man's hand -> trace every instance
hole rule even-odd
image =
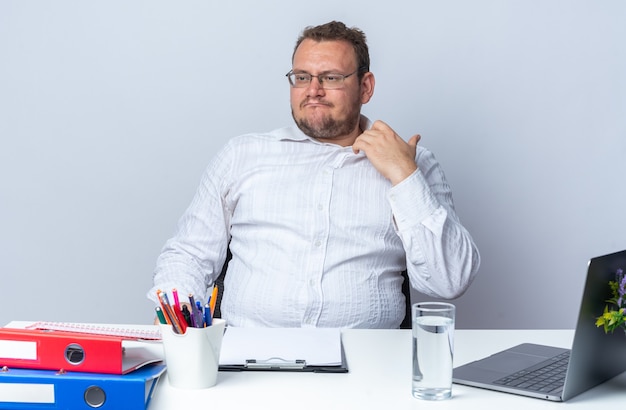
[[[407,143],[390,127],[382,121],[377,120],[369,130],[364,131],[361,135],[357,137],[352,147],[355,153],[364,152],[376,169],[394,185],[398,184],[412,174],[418,168],[415,162],[416,148],[421,136],[417,134],[411,137]]]

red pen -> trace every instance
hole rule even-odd
[[[179,306],[175,304],[173,308],[175,314],[179,325],[181,329],[181,334],[185,333],[188,326],[183,314]]]
[[[182,328],[183,325],[180,324],[180,320],[177,315],[175,311],[170,304],[166,293],[161,291],[158,295],[162,306],[162,308],[165,313],[166,318],[169,318],[173,327],[175,332],[179,334],[183,334],[184,332]],[[182,311],[181,314],[182,317]]]

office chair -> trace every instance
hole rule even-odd
[[[217,299],[213,316],[217,318],[222,318],[220,307],[224,288],[224,280],[227,270],[228,264],[232,256],[230,249],[228,249],[226,258],[220,274],[216,280],[215,283],[218,287]]]
[[[411,304],[410,285],[407,271],[405,270],[401,274],[404,279],[402,286],[402,291],[405,296],[406,303],[405,310],[405,317],[400,325],[400,329],[411,329]],[[216,304],[214,313],[214,317],[221,318],[221,312],[220,308],[223,290],[224,288],[224,278],[226,274],[228,263],[233,256],[228,248],[227,256],[221,272],[215,283],[218,287],[218,291]]]

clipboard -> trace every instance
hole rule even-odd
[[[349,371],[343,346],[340,329],[294,328],[239,328],[227,327],[224,337],[220,357],[219,371],[276,371],[330,373],[345,373]]]

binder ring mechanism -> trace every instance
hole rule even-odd
[[[269,369],[292,370],[302,370],[306,365],[306,360],[288,360],[278,357],[272,357],[265,360],[258,360],[252,359],[246,360],[245,367],[249,369]]]
[[[77,365],[81,364],[84,360],[85,356],[85,352],[82,346],[76,343],[70,343],[66,348],[64,352],[64,356],[66,361],[72,365]]]

